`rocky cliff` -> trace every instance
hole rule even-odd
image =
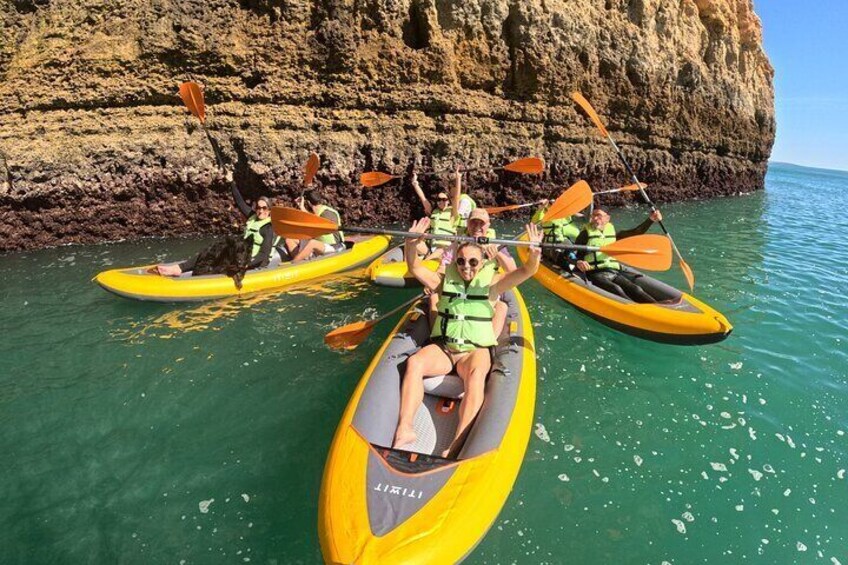
[[[581,90],[593,103],[658,201],[726,195],[761,189],[775,130],[771,67],[762,48],[761,27],[750,0],[6,0],[0,7],[0,150],[6,154],[10,175],[0,175],[0,251],[131,237],[223,232],[239,223],[206,138],[176,96],[178,84],[189,77],[204,85],[211,132],[218,139],[248,198],[267,193],[285,200],[298,192],[301,167],[311,151],[320,153],[323,164],[317,179],[326,197],[342,209],[348,222],[371,223],[405,220],[421,211],[407,185],[362,190],[355,184],[360,171],[374,169],[401,172],[414,160],[428,167],[495,164],[530,154],[544,155],[549,167],[543,178],[516,178],[509,174],[473,174],[468,180],[471,194],[484,203],[512,203],[550,193],[582,177],[598,188],[610,188],[628,181],[613,153],[570,99],[572,90]],[[424,187],[435,191],[440,180]]]

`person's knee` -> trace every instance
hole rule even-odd
[[[418,377],[422,376],[425,367],[423,362],[421,356],[417,355],[413,355],[407,360],[406,369],[406,373],[405,373],[407,377]]]

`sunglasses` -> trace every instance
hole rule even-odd
[[[268,206],[264,205],[257,205],[256,208],[258,210],[263,210],[263,209],[267,210],[268,208]]]
[[[447,198],[438,198],[437,201],[442,202],[446,202],[450,200]]]
[[[474,268],[478,266],[481,262],[476,258],[469,258],[467,263],[469,267]],[[458,257],[456,260],[456,264],[460,267],[465,267],[466,263],[466,259],[462,257]]]

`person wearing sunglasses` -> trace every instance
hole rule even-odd
[[[430,222],[429,233],[436,235],[455,235],[457,231],[457,222],[447,194],[443,190],[437,194],[435,208],[426,198],[418,182],[417,174],[413,172],[410,180],[412,188],[416,193],[425,211],[425,215],[429,216]],[[444,249],[451,245],[450,240],[441,240],[429,239],[420,243],[418,247],[418,254],[434,260],[439,257]]]
[[[271,224],[270,211],[272,200],[266,196],[260,196],[252,207],[245,201],[236,184],[232,171],[225,171],[225,179],[229,182],[236,206],[247,221],[243,235],[244,239],[253,238],[253,244],[251,252],[251,259],[248,269],[262,268],[268,265],[276,245],[280,247],[280,239],[275,233]],[[155,267],[156,271],[161,275],[168,276],[178,276],[183,273],[193,270],[197,257],[176,264],[162,264]]]
[[[497,273],[495,264],[485,258],[485,250],[475,243],[464,243],[458,247],[455,259],[442,275],[425,268],[416,251],[418,240],[408,239],[405,244],[405,258],[410,271],[430,293],[437,297],[438,307],[437,319],[431,330],[430,342],[407,360],[401,391],[401,402],[398,423],[392,447],[401,448],[417,440],[413,425],[414,417],[423,400],[423,379],[455,372],[463,381],[465,394],[459,408],[459,421],[451,446],[440,455],[454,458],[466,433],[483,403],[486,379],[491,368],[491,348],[497,344],[498,337],[492,324],[497,297],[533,276],[539,268],[541,248],[536,246],[530,247],[529,260],[511,273]],[[541,243],[542,234],[536,225],[528,224],[526,229],[529,242]],[[408,231],[421,234],[426,233],[430,226],[428,217],[415,222]]]

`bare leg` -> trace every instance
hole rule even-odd
[[[285,238],[284,242],[285,246],[288,251],[290,256],[294,256],[300,244],[300,240],[295,239]]]
[[[398,424],[393,443],[393,448],[398,448],[414,442],[417,438],[413,428],[413,419],[423,400],[424,391],[423,386],[423,379],[427,377],[436,376],[445,374],[451,370],[451,361],[438,345],[430,344],[420,350],[408,359],[401,389],[401,403]]]
[[[465,356],[457,362],[457,373],[464,381],[465,393],[459,408],[459,420],[454,437],[449,448],[442,452],[442,457],[454,456],[469,430],[471,424],[478,413],[483,403],[485,391],[485,382],[491,367],[491,361],[489,349],[478,348]]]
[[[494,310],[494,314],[492,322],[495,337],[498,338],[503,330],[508,312],[508,307],[503,301],[499,300],[495,303]]]
[[[311,258],[314,254],[319,255],[323,254],[325,243],[315,240],[310,240],[293,258],[293,261],[299,261]]]
[[[167,264],[163,264],[155,266],[155,268],[159,275],[164,276],[178,276],[182,274],[182,271],[179,264],[165,265]]]

